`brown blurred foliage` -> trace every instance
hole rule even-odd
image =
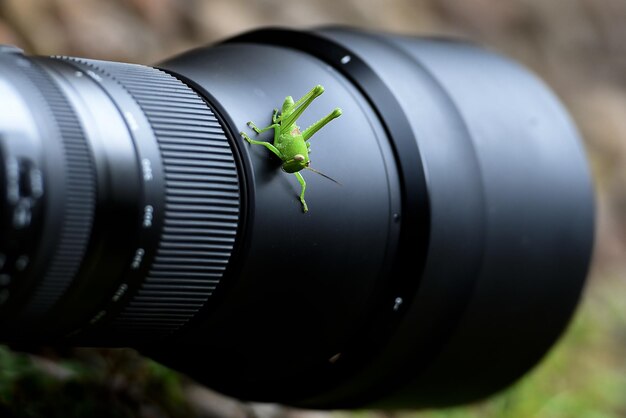
[[[451,35],[468,38],[516,59],[532,69],[552,87],[568,107],[584,138],[595,179],[598,207],[598,223],[593,281],[626,279],[626,2],[622,0],[368,0],[289,0],[106,0],[0,0],[0,43],[13,43],[35,54],[64,54],[148,64],[195,46],[199,46],[260,26],[275,25],[302,28],[328,24],[347,24],[367,28],[407,34]],[[233,416],[246,415],[241,410]]]

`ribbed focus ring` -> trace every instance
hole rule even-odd
[[[182,82],[165,72],[145,66],[103,62],[91,62],[119,82],[133,97],[145,113],[157,140],[165,172],[165,211],[164,224],[155,259],[143,284],[112,324],[118,331],[130,330],[139,335],[164,336],[180,328],[203,307],[214,291],[222,278],[233,250],[238,224],[240,206],[239,183],[236,164],[227,138],[219,122],[204,100]]]
[[[64,207],[59,236],[55,251],[45,274],[28,305],[24,309],[23,314],[27,317],[33,317],[45,314],[64,294],[72,282],[82,262],[90,237],[95,207],[95,198],[96,180],[93,159],[79,121],[68,101],[47,73],[36,65],[22,67],[24,72],[39,89],[57,126],[64,157],[64,161],[58,163],[64,168],[66,175]],[[47,132],[46,135],[54,135],[54,132]]]

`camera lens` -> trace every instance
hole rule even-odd
[[[10,56],[3,58],[15,80],[11,86],[17,92],[24,86],[38,91],[21,99],[25,102],[24,117],[36,115],[46,119],[29,123],[40,130],[30,135],[30,149],[24,149],[23,140],[9,131],[3,145],[7,193],[5,247],[8,280],[6,309],[15,309],[8,317],[9,334],[19,338],[54,339],[73,335],[90,341],[90,333],[101,344],[162,337],[180,328],[202,308],[218,285],[233,250],[238,224],[240,193],[235,157],[220,123],[204,101],[186,85],[162,71],[148,67],[65,58],[41,59]],[[21,259],[33,260],[30,268],[12,267]]]
[[[11,48],[0,49],[0,331],[4,341],[99,346],[130,346],[222,392],[242,398],[316,408],[369,406],[408,407],[447,405],[479,399],[507,386],[537,363],[562,332],[574,310],[584,284],[593,242],[593,196],[585,155],[576,129],[558,100],[535,76],[507,59],[465,42],[370,33],[351,29],[327,28],[309,32],[269,29],[248,33],[209,47],[189,51],[153,67],[66,57],[31,57]],[[343,113],[309,139],[313,172],[305,169],[307,213],[303,209],[299,179],[280,168],[283,162],[266,147],[245,141],[240,131],[257,141],[273,142],[274,129],[258,134],[247,123],[269,127],[287,95],[297,100],[319,84],[325,89],[296,120],[299,127],[308,127],[339,106]]]

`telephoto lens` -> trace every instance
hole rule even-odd
[[[211,46],[188,51],[152,67],[61,56],[34,57],[8,46],[0,50],[0,329],[2,342],[133,348],[225,394],[253,401],[275,402],[307,408],[414,408],[452,405],[480,399],[505,388],[533,367],[557,340],[573,314],[585,282],[593,243],[594,205],[591,181],[582,141],[562,104],[539,79],[512,61],[464,41],[400,36],[341,27],[326,27],[309,31],[269,28],[246,33]]]

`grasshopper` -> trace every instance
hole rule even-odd
[[[339,183],[326,175],[310,167],[309,153],[311,152],[309,139],[318,131],[328,123],[342,114],[341,108],[336,108],[329,114],[313,124],[303,131],[296,125],[296,121],[311,103],[325,91],[321,85],[317,85],[295,103],[291,96],[286,96],[279,115],[279,109],[274,109],[272,117],[272,124],[264,128],[259,128],[251,121],[246,124],[258,134],[274,129],[273,143],[251,139],[246,133],[240,132],[241,136],[251,144],[264,146],[281,159],[282,163],[282,168],[285,172],[294,174],[301,186],[300,200],[304,214],[309,210],[304,198],[306,183],[300,171],[307,169],[323,176],[334,182]]]

